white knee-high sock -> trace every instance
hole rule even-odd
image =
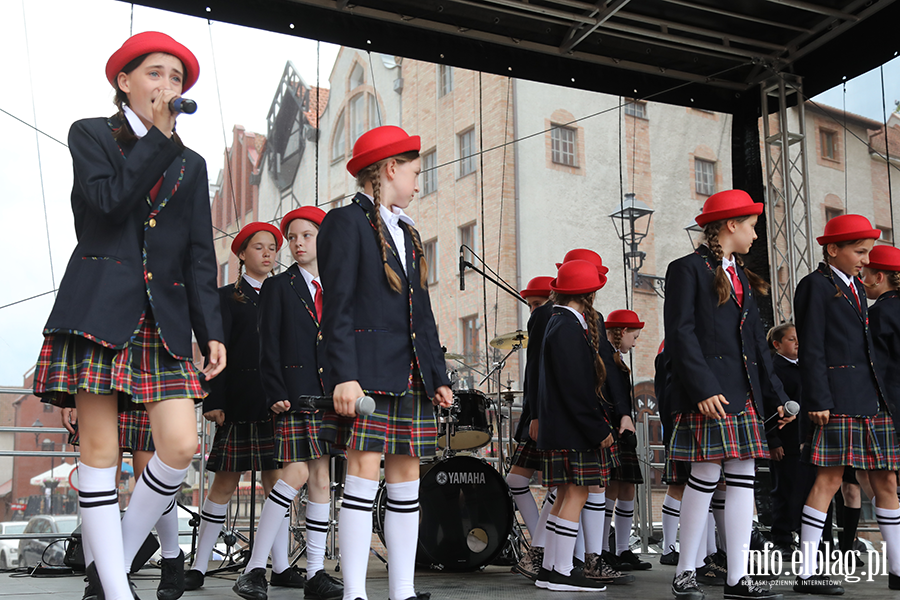
[[[174,496],[168,507],[159,518],[155,526],[156,531],[159,538],[161,556],[166,559],[177,558],[181,552],[178,542],[178,528],[177,509]]]
[[[876,506],[874,510],[881,534],[884,540],[889,564],[889,572],[895,575],[900,575],[900,508],[896,509],[881,509]]]
[[[419,516],[419,479],[400,483],[387,483],[387,497],[385,519],[385,544],[391,566],[389,570],[389,597],[393,599],[404,599],[416,596],[414,585],[415,560],[418,538]]]
[[[191,568],[205,574],[207,570],[211,553],[225,522],[228,504],[216,504],[207,497],[200,512],[200,522],[196,554]]]
[[[286,510],[283,518],[282,525],[278,528],[270,553],[272,561],[272,569],[274,573],[281,573],[290,567],[290,562],[288,558],[288,554],[290,530],[290,509]]]
[[[681,501],[666,494],[661,511],[662,515],[663,552],[668,553],[676,549],[676,544],[678,528],[678,524],[680,517]]]
[[[707,537],[708,533],[709,525],[708,520],[702,525],[704,533],[698,546],[695,559],[695,564],[698,569],[705,565],[705,559],[707,555],[706,550],[706,546],[703,540]]]
[[[581,513],[581,524],[584,534],[585,548],[585,552],[589,554],[600,554],[603,550],[604,533],[609,531],[605,526],[606,505],[605,491],[598,493],[589,493],[586,501]]]
[[[817,559],[816,555],[824,526],[827,513],[819,511],[805,504],[802,510],[801,521],[800,549],[803,557],[798,574],[802,579],[806,579],[815,573]]]
[[[132,596],[126,576],[126,571],[122,569],[123,559],[123,549],[116,481],[116,467],[104,468],[95,468],[80,462],[78,467],[79,483],[79,503],[82,519],[82,535],[85,545],[91,549],[92,559],[96,567],[106,598],[110,600],[130,600]]]
[[[536,526],[536,531],[532,540],[532,546],[541,548],[545,547],[547,532],[547,524],[556,496],[556,488],[551,488],[545,497],[538,522]]]
[[[616,552],[617,556],[630,548],[630,539],[633,521],[634,511],[634,500],[627,501],[618,499],[616,503],[615,512]]]
[[[122,520],[123,543],[126,572],[130,571],[131,564],[150,531],[169,504],[174,495],[181,487],[187,468],[177,469],[163,463],[155,452],[137,482],[127,510]]]
[[[707,519],[706,549],[706,555],[710,555],[717,552],[716,537],[716,525],[712,507],[710,508]]]
[[[306,514],[307,548],[307,579],[312,578],[316,573],[324,568],[324,559],[329,520],[330,503],[315,503],[310,501],[307,505]]]
[[[555,571],[564,575],[570,575],[573,568],[573,562],[572,558],[574,553],[579,523],[565,520],[557,517],[555,532],[555,542],[558,546],[556,552],[556,559],[554,567]]]
[[[702,542],[705,546],[705,529],[710,500],[717,484],[721,470],[720,464],[708,462],[692,462],[691,467],[691,473],[684,492],[680,514],[680,523],[681,549],[675,574],[680,574],[689,570],[694,570],[694,562]]]
[[[519,511],[532,538],[534,538],[539,515],[534,497],[529,486],[530,479],[521,475],[510,473],[506,480],[516,506]]]
[[[741,578],[747,575],[754,504],[755,461],[751,459],[745,460],[732,459],[725,462],[723,466],[726,484],[725,520],[727,565],[727,585],[736,585]]]
[[[609,551],[610,547],[609,543],[611,526],[612,526],[614,518],[614,511],[616,503],[616,500],[611,500],[606,503],[604,518],[604,526],[602,544],[602,551]]]
[[[279,478],[273,487],[264,504],[258,523],[251,555],[244,572],[248,573],[255,568],[266,568],[269,555],[272,550],[276,537],[284,525],[285,514],[296,496],[298,491]]]
[[[578,558],[578,560],[584,561],[585,557],[585,546],[584,529],[581,522],[580,515],[579,516],[579,521],[576,533],[576,540],[575,542],[573,558]]]
[[[556,563],[555,556],[557,546],[555,533],[556,529],[556,516],[550,515],[547,522],[546,529],[546,542],[544,549],[542,567],[548,571],[552,571]]]
[[[347,474],[345,483],[343,500],[339,515],[339,543],[341,550],[341,560],[344,588],[344,600],[353,600],[357,598],[367,600],[365,586],[368,557],[372,532],[372,512],[379,481],[364,479]]]
[[[726,523],[725,513],[726,501],[726,490],[718,489],[713,493],[711,505],[715,522],[715,530],[718,534],[719,542],[719,547],[727,550],[727,539],[725,523]]]

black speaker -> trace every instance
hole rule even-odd
[[[84,572],[86,568],[83,550],[81,528],[81,524],[76,528],[67,539],[66,552],[64,558],[64,564],[76,571]],[[131,572],[136,573],[146,564],[159,547],[158,539],[151,532],[138,551],[131,565]]]

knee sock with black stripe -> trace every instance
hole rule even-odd
[[[617,556],[629,549],[634,513],[634,500],[627,500],[618,499],[615,508],[616,553]]]
[[[547,532],[547,524],[556,496],[556,488],[551,488],[546,495],[536,527],[536,531],[532,538],[532,546],[541,548],[545,547]]]
[[[806,505],[802,508],[801,521],[800,548],[802,554],[802,560],[798,574],[802,579],[806,579],[815,573],[817,559],[816,555],[821,538],[827,514]]]
[[[711,505],[715,522],[715,532],[718,533],[719,545],[722,549],[726,548],[727,543],[725,511],[726,503],[726,490],[717,488],[713,494]]]
[[[534,497],[529,486],[530,478],[515,473],[511,473],[507,476],[506,480],[516,506],[524,521],[530,535],[534,538],[539,515]]]
[[[131,564],[151,529],[168,506],[177,491],[181,488],[187,469],[177,469],[163,463],[155,452],[141,475],[136,485],[127,510],[122,520],[124,555],[126,572],[130,571]]]
[[[384,529],[385,543],[391,567],[389,571],[389,599],[404,599],[416,596],[414,585],[415,557],[418,540],[419,514],[419,479],[400,483],[386,483],[387,496]]]
[[[680,514],[680,524],[681,548],[678,564],[676,568],[676,575],[695,569],[694,562],[701,545],[705,546],[705,533],[708,511],[712,495],[718,483],[721,468],[719,464],[710,462],[692,462],[691,471],[684,493]]]
[[[680,511],[682,502],[666,494],[661,511],[663,542],[663,552],[668,553],[675,550],[676,546],[678,527],[680,516]]]
[[[122,568],[124,554],[116,482],[116,467],[104,468],[94,468],[80,462],[78,469],[79,485],[79,505],[82,518],[82,535],[85,546],[89,548],[107,600],[130,600],[132,596],[125,572]]]
[[[556,516],[550,515],[547,522],[546,529],[546,541],[544,549],[542,568],[552,572],[556,562],[555,558],[556,546],[557,546],[555,533],[556,529]]]
[[[258,523],[251,555],[244,572],[248,573],[255,568],[266,568],[269,556],[279,532],[284,526],[285,515],[298,492],[298,491],[279,478],[273,487],[264,504]]]
[[[603,536],[602,543],[602,551],[610,551],[610,543],[609,545],[611,527],[614,519],[614,512],[616,501],[611,499],[610,501],[605,503]]]
[[[605,491],[598,493],[589,493],[586,501],[581,513],[581,524],[584,534],[585,548],[585,552],[589,554],[600,554],[603,550],[604,533],[608,533],[608,529],[605,525],[606,509],[607,505]]]
[[[887,549],[887,559],[889,563],[889,572],[895,575],[900,575],[900,508],[894,509],[883,509],[876,506],[874,509],[876,519]]]
[[[694,563],[697,570],[705,565],[705,559],[707,555],[706,550],[706,545],[703,541],[707,536],[709,527],[708,520],[703,527],[704,533],[701,538],[701,542],[698,546],[698,550],[697,550]]]
[[[330,503],[315,503],[310,501],[307,505],[306,514],[307,549],[307,579],[312,578],[316,573],[324,568],[324,559],[329,522]]]
[[[579,523],[570,521],[557,517],[554,534],[556,547],[555,553],[556,555],[553,569],[557,572],[566,576],[570,575],[573,568],[573,554],[575,550],[578,529]]]
[[[207,498],[204,503],[200,512],[200,524],[198,532],[197,550],[191,568],[205,574],[207,570],[212,551],[224,525],[228,504],[218,504]]]
[[[272,569],[274,573],[281,573],[290,567],[290,562],[288,556],[290,529],[290,509],[286,510],[283,519],[282,524],[278,529],[270,553],[272,561]]]
[[[745,460],[732,459],[725,461],[723,467],[726,485],[725,522],[725,536],[727,560],[727,585],[736,585],[740,579],[747,575],[754,506],[755,461],[751,459]]]
[[[181,554],[181,549],[178,543],[178,535],[179,531],[175,498],[173,497],[169,505],[157,521],[155,527],[159,540],[161,557],[167,559],[177,558]]]
[[[345,483],[343,499],[339,515],[339,545],[341,549],[341,563],[344,587],[344,600],[352,600],[359,598],[367,600],[365,586],[369,549],[371,544],[373,507],[378,485],[378,481],[347,475]]]

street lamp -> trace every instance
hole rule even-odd
[[[33,428],[40,428],[44,426],[40,419],[36,419],[34,423],[32,425]],[[37,449],[38,444],[38,440],[40,436],[40,432],[36,432],[34,433],[35,441],[35,448]]]
[[[700,245],[703,240],[704,233],[703,232],[703,228],[698,225],[695,218],[693,216],[684,228],[688,235],[693,249],[695,249]]]
[[[633,274],[635,288],[652,290],[660,296],[664,293],[664,278],[640,273],[646,256],[645,252],[639,250],[639,244],[648,236],[650,223],[654,210],[644,203],[636,198],[634,193],[630,192],[625,194],[615,211],[609,215],[613,222],[617,235],[628,247],[625,256],[627,266]],[[642,221],[646,216],[646,221]]]

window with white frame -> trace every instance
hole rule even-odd
[[[694,162],[695,172],[695,189],[698,194],[709,196],[715,193],[715,163],[711,161],[695,158]]]
[[[459,227],[459,238],[460,246],[466,246],[463,250],[464,254],[463,256],[464,260],[471,263],[474,259],[473,252],[475,248],[475,230],[476,224],[473,222]]]
[[[438,65],[439,75],[439,97],[442,97],[449,93],[453,90],[453,71],[452,67],[445,65]]]
[[[478,314],[460,318],[462,332],[464,361],[469,364],[477,363],[480,359],[479,355],[478,324]]]
[[[574,129],[557,125],[553,125],[551,129],[552,153],[552,162],[563,165],[573,167],[577,166],[576,155],[576,141],[577,131]]]
[[[836,160],[836,143],[835,141],[836,135],[834,131],[821,129],[821,153],[822,157],[832,160]]]
[[[428,274],[427,281],[428,285],[432,285],[438,282],[437,246],[437,238],[433,238],[433,239],[426,241],[424,245],[425,258],[428,265]]]
[[[421,163],[423,183],[422,188],[422,196],[427,195],[437,191],[438,182],[437,177],[436,162],[436,150],[433,150],[423,155]]]
[[[344,158],[346,145],[345,124],[345,115],[342,111],[337,120],[337,124],[334,130],[334,136],[332,140],[332,148],[331,157],[333,161]]]
[[[365,84],[365,71],[363,67],[360,63],[356,63],[354,67],[351,72],[350,79],[350,89],[352,90],[361,85]]]
[[[637,101],[630,100],[626,101],[625,108],[625,114],[636,117],[642,118],[646,118],[646,103]]]
[[[460,159],[459,166],[459,177],[461,178],[476,171],[475,150],[475,130],[472,128],[458,135],[458,155]]]
[[[350,100],[348,108],[349,113],[350,141],[351,147],[355,142],[366,130],[365,115],[365,94],[359,94]]]

